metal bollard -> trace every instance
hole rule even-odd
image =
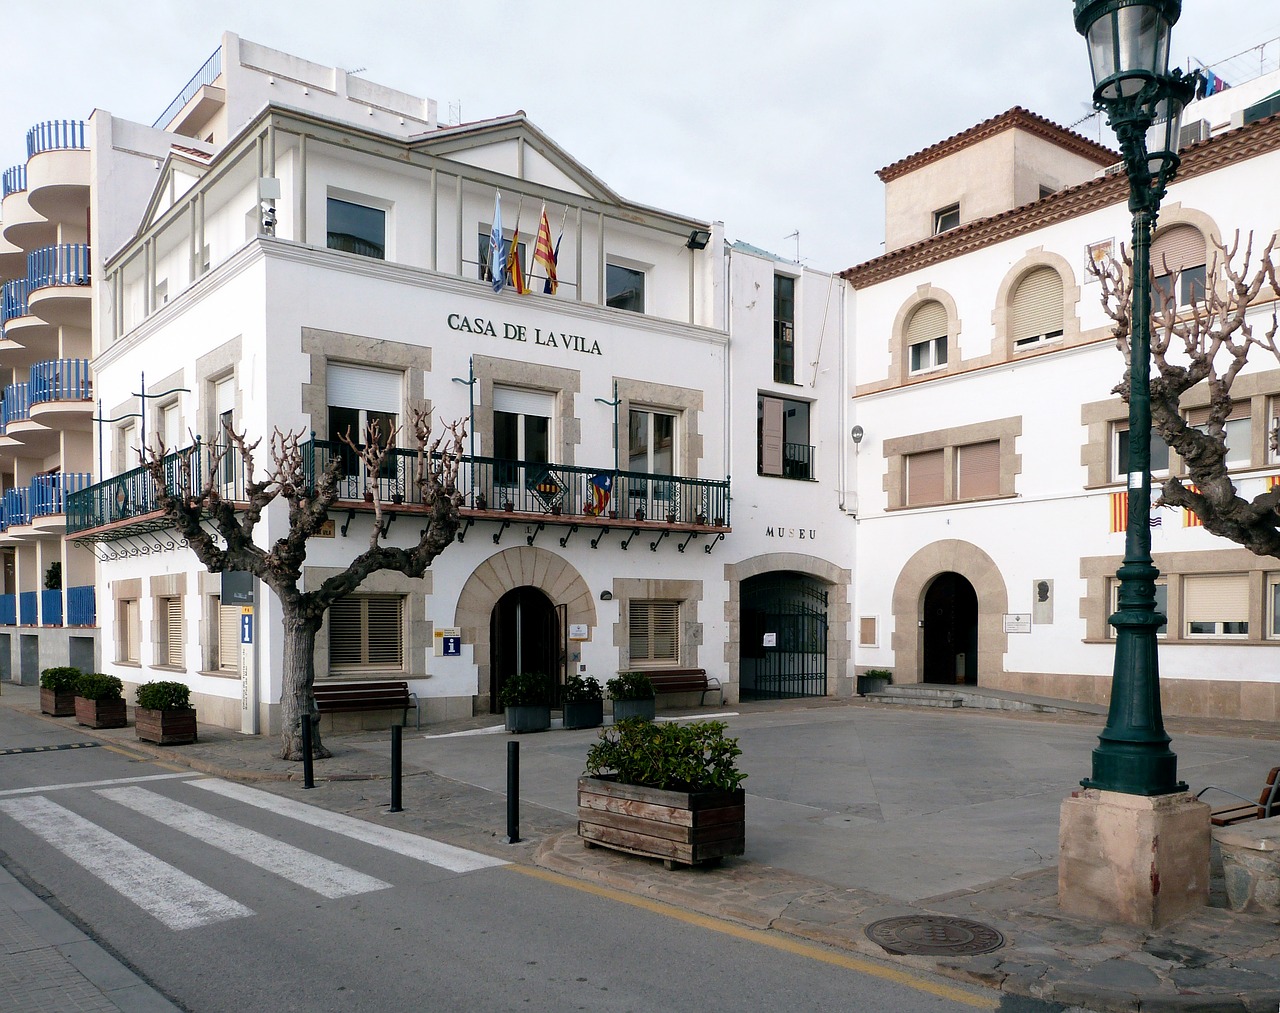
[[[503,839],[504,843],[513,844],[520,843],[519,828],[519,741],[508,741],[507,746],[507,836]]]
[[[401,772],[402,725],[392,725],[391,732],[391,803],[388,811],[392,813],[402,812],[401,797]]]
[[[301,721],[303,744],[304,789],[311,789],[315,788],[314,779],[312,748],[312,719],[310,714],[302,714]]]

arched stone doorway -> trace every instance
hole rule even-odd
[[[539,588],[523,585],[506,592],[493,607],[490,619],[491,664],[490,669],[490,711],[496,713],[501,711],[498,700],[506,680],[519,673],[538,673],[548,677],[553,687],[558,686],[563,680],[565,653],[563,648],[564,634],[557,608]]]
[[[972,584],[957,572],[945,572],[934,578],[925,593],[922,611],[922,682],[932,683],[977,685],[978,664],[978,599]]]
[[[825,584],[804,574],[783,571],[758,575],[742,582],[740,688],[743,699],[768,699],[827,696],[827,662],[828,594]]]

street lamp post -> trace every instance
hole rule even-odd
[[[1075,0],[1075,27],[1087,40],[1093,74],[1095,107],[1105,112],[1118,139],[1130,188],[1129,205],[1132,216],[1132,300],[1130,357],[1128,505],[1124,564],[1119,568],[1118,611],[1108,620],[1116,628],[1116,646],[1108,720],[1092,756],[1092,776],[1082,781],[1084,787],[1148,797],[1187,791],[1177,778],[1177,760],[1162,722],[1157,653],[1157,629],[1167,621],[1155,606],[1155,581],[1159,572],[1151,560],[1150,507],[1151,481],[1150,470],[1151,409],[1149,385],[1150,361],[1150,242],[1160,203],[1180,164],[1177,152],[1182,108],[1194,93],[1193,78],[1168,69],[1170,33],[1180,14],[1181,0]]]

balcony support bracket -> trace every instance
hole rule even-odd
[[[354,519],[356,513],[355,509],[349,510],[347,519],[339,529],[343,538],[347,537],[350,525]]]
[[[493,533],[493,543],[496,545],[500,544],[501,537],[504,531],[511,526],[511,521],[508,519],[504,519],[501,524],[497,532]]]
[[[710,554],[713,548],[717,543],[725,538],[724,532],[719,532],[708,544],[704,546],[704,552]]]
[[[662,529],[660,532],[656,540],[650,543],[650,547],[651,551],[656,552],[659,545],[663,539],[667,537],[670,533],[669,529]]]
[[[531,534],[526,537],[526,542],[528,546],[533,546],[534,543],[538,534],[544,530],[545,526],[543,522],[539,521]]]
[[[466,534],[470,528],[474,523],[474,518],[468,517],[463,525],[461,530],[457,532],[456,538],[459,543],[464,543]]]
[[[610,529],[607,525],[600,529],[599,535],[590,541],[590,547],[594,549],[598,548],[599,543],[605,534],[609,533]]]
[[[561,537],[559,541],[561,548],[567,547],[567,544],[574,533],[578,531],[578,524],[571,524],[565,536]]]
[[[677,546],[679,552],[683,554],[685,552],[686,548],[690,541],[698,537],[698,532],[689,532],[689,533],[684,542]]]
[[[385,539],[393,522],[397,519],[397,512],[392,511],[388,513],[387,517],[382,526],[380,532],[380,537]]]
[[[630,543],[639,533],[639,528],[633,528],[630,535],[625,540],[620,543],[620,547],[623,551],[627,550]]]

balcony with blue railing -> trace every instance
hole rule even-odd
[[[221,75],[222,65],[222,51],[220,46],[183,88],[154,123],[152,127],[161,128],[167,127],[172,120],[203,87],[211,85]]]
[[[19,593],[19,624],[25,626],[33,626],[38,624],[38,618],[39,592],[33,591]]]
[[[92,476],[88,473],[54,473],[56,474],[38,476],[32,479],[29,489],[30,514],[32,518],[48,517],[65,514],[68,495],[87,489],[92,483]]]
[[[2,179],[2,196],[7,197],[12,194],[26,191],[27,185],[26,164],[19,164],[5,170]]]
[[[26,141],[28,159],[44,152],[56,150],[84,150],[88,148],[88,136],[87,125],[84,121],[72,120],[52,120],[35,125],[28,131]]]
[[[33,292],[46,287],[84,287],[91,284],[91,269],[90,248],[89,244],[59,244],[32,251],[28,256],[27,267],[27,279]]]
[[[13,626],[17,625],[17,596],[13,594],[0,595],[0,625]]]
[[[30,290],[30,282],[25,278],[7,281],[0,290],[0,325],[7,325],[10,320],[26,316],[29,312],[28,303],[28,298]]]
[[[96,627],[96,592],[93,584],[84,586],[74,586],[67,588],[67,607],[66,626]]]
[[[515,518],[524,524],[677,529],[693,533],[729,531],[730,516],[730,481],[619,471],[613,469],[466,457],[461,462],[458,481],[463,492],[462,513],[467,525],[486,520],[501,523],[503,531]],[[372,483],[355,454],[343,444],[315,440],[301,446],[307,481],[313,484],[335,457],[339,458],[338,499],[331,511],[336,515],[371,511],[375,493],[385,515],[421,512],[424,508],[416,480],[417,452],[394,450]],[[110,540],[170,526],[158,510],[155,485],[145,468],[137,468],[67,496],[67,535],[88,540]],[[215,448],[199,444],[165,457],[166,485],[172,495],[203,489],[215,464]],[[225,499],[244,500],[245,481],[242,463],[234,451],[217,463],[216,487]]]
[[[6,530],[11,529],[16,526],[31,524],[31,490],[28,486],[9,489],[5,491],[3,499],[3,507],[6,526]]]
[[[0,425],[6,432],[11,423],[29,420],[30,410],[29,385],[26,381],[9,385],[5,388],[3,399],[0,403]]]
[[[42,626],[63,626],[63,600],[61,590],[53,590],[47,589],[40,592],[40,620]]]
[[[31,418],[49,426],[63,426],[75,418],[92,413],[92,379],[88,359],[59,359],[34,364],[29,370],[28,395]]]

